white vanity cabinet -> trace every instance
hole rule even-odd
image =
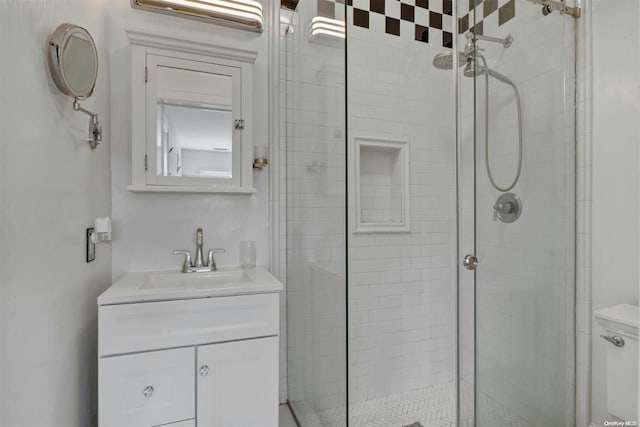
[[[279,291],[282,285],[274,278],[271,284],[256,286],[246,285],[241,294],[229,295],[228,288],[219,296],[214,289],[202,298],[202,276],[191,276],[198,284],[199,298],[189,298],[189,288],[182,293],[171,292],[172,299],[166,299],[166,286],[159,289],[157,294],[148,292],[143,284],[136,287],[146,292],[133,292],[127,297],[127,287],[136,282],[151,283],[131,272],[99,297],[99,426],[104,427],[150,427],[167,425],[181,427],[278,427],[278,413]],[[264,269],[260,274],[269,275]]]
[[[194,418],[195,385],[194,366],[194,347],[101,358],[99,362],[100,378],[100,426],[156,426]]]
[[[198,373],[197,388],[198,401],[197,410],[198,426],[276,426],[278,418],[278,398],[277,394],[278,386],[277,370],[272,369],[278,365],[278,337],[268,337],[259,339],[201,346],[197,348]]]

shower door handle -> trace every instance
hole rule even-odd
[[[478,260],[476,256],[474,255],[469,254],[464,257],[463,261],[463,265],[466,269],[471,270],[476,270],[476,269],[478,265]]]

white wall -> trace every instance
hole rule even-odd
[[[238,245],[240,240],[255,240],[257,244],[257,265],[268,265],[270,261],[269,250],[269,168],[254,172],[253,180],[257,193],[253,195],[169,194],[132,193],[125,188],[131,183],[130,58],[129,43],[125,33],[126,29],[144,30],[164,35],[197,40],[206,40],[219,45],[258,52],[254,67],[253,139],[255,145],[268,145],[269,126],[268,95],[269,73],[269,17],[276,2],[263,0],[265,28],[262,34],[132,9],[126,1],[111,4],[109,49],[111,57],[111,99],[113,143],[112,152],[113,229],[114,233],[112,278],[116,280],[128,271],[180,268],[182,260],[170,253],[174,249],[195,250],[195,232],[198,227],[203,227],[205,248],[221,247],[227,249],[227,253],[215,255],[218,266],[238,266]],[[284,291],[281,296],[281,339],[280,400],[286,402],[286,335],[285,308],[286,296]]]
[[[110,184],[109,69],[104,11],[109,2],[96,0],[15,0],[0,2],[0,53],[3,59],[0,71],[0,199],[0,426],[83,426],[95,424],[97,381],[97,318],[96,297],[111,283],[111,246],[98,246],[96,262],[85,263],[85,229],[91,226],[96,217],[111,214]],[[96,92],[83,106],[99,113],[104,127],[104,142],[93,152],[84,140],[88,129],[88,117],[72,110],[72,99],[60,93],[48,75],[44,51],[46,37],[62,22],[75,23],[88,29],[98,46],[100,66]]]
[[[637,23],[639,14],[639,6],[637,0],[623,0],[612,3],[605,0],[593,0],[593,209],[592,216],[593,226],[592,255],[593,310],[624,303],[638,305],[638,273],[637,262],[640,255],[638,244],[639,223],[638,140],[639,136],[638,119],[639,110],[638,89],[640,72],[639,39]],[[594,320],[593,324],[592,381],[592,422],[599,426],[611,418],[606,408],[605,343],[598,338],[600,327]]]
[[[203,227],[206,248],[223,247],[228,251],[215,257],[219,266],[238,266],[238,243],[242,240],[255,240],[257,244],[257,264],[266,266],[269,262],[268,171],[254,172],[255,195],[177,194],[145,194],[129,192],[126,188],[131,182],[130,57],[129,43],[125,33],[125,29],[136,29],[198,40],[206,40],[216,44],[259,52],[254,67],[254,144],[267,145],[268,121],[268,31],[256,33],[132,9],[127,1],[111,3],[109,49],[111,56],[112,164],[114,253],[113,264],[113,279],[116,280],[126,272],[156,269],[178,269],[182,259],[170,254],[173,249],[195,250],[195,232],[197,227]],[[272,2],[265,2],[265,18]]]

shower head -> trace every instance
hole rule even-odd
[[[432,62],[434,66],[438,69],[443,70],[449,70],[453,69],[453,51],[446,51],[435,55]],[[458,53],[458,66],[461,67],[466,64],[466,57],[463,53]]]
[[[506,76],[486,66],[486,63],[481,55],[476,53],[475,58],[468,60],[466,64],[463,74],[466,77],[474,77],[481,76],[486,73],[488,75],[508,85],[515,86],[514,82]],[[480,59],[483,63],[484,61],[484,65],[479,62]]]
[[[478,58],[472,58],[471,60],[467,61],[464,69],[463,74],[466,77],[474,77],[483,75],[485,69],[482,65],[478,63]]]
[[[487,75],[491,76],[504,83],[515,86],[512,80],[500,73],[486,66],[486,62],[482,54],[481,54],[474,49],[465,49],[466,54],[458,53],[458,67],[465,67],[463,73],[464,77],[474,77],[481,76],[486,73]],[[432,62],[437,69],[444,70],[449,70],[453,69],[453,51],[447,51],[435,55]]]

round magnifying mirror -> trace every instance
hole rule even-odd
[[[90,34],[84,28],[71,24],[66,23],[59,26],[48,39],[49,49],[49,65],[53,79],[57,86],[62,92],[79,100],[83,100],[91,96],[96,83],[98,68],[98,57],[95,44]]]

